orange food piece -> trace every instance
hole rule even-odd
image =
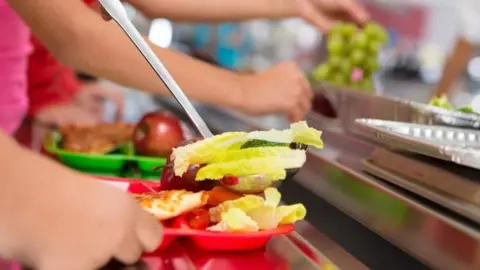
[[[208,199],[207,204],[212,206],[216,206],[226,201],[233,200],[237,199],[242,197],[242,195],[234,192],[224,187],[220,186],[215,186],[212,190],[207,192],[208,195]]]
[[[210,224],[210,218],[208,210],[207,210],[203,208],[198,208],[186,214],[186,220],[190,228],[200,230],[205,230]]]

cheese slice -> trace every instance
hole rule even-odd
[[[183,190],[173,190],[169,191],[164,191],[156,193],[148,193],[135,195],[135,198],[142,207],[144,209],[160,220],[166,220],[177,216],[203,206],[207,204],[208,196],[206,192],[196,192],[196,193]]]

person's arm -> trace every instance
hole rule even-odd
[[[126,0],[149,17],[154,18],[167,18],[175,21],[206,22],[236,21],[252,19],[281,19],[291,17],[299,17],[304,19],[322,31],[327,31],[338,21],[352,21],[359,24],[363,24],[369,19],[369,15],[363,6],[355,0],[243,0],[221,0],[223,1],[209,0],[200,1],[192,0]]]
[[[442,76],[434,91],[434,96],[438,96],[447,95],[451,92],[453,86],[460,77],[462,73],[465,69],[469,61],[475,52],[476,46],[464,38],[459,38],[456,43],[452,52],[449,56],[445,65]]]
[[[476,0],[459,0],[455,6],[455,10],[457,13],[459,37],[456,42],[452,51],[447,59],[442,76],[439,82],[436,86],[433,94],[436,96],[446,95],[450,94],[453,86],[467,66],[469,61],[474,54],[478,44],[480,44],[480,1]]]
[[[160,223],[138,205],[130,194],[61,165],[57,162],[21,147],[11,138],[0,131],[0,204],[0,258],[19,262],[27,269],[100,269],[112,258],[128,265],[136,263],[144,252],[150,253],[158,247],[162,238],[162,228]]]
[[[217,22],[222,21],[237,21],[249,19],[263,18],[268,19],[277,19],[298,16],[294,8],[294,0],[224,0],[220,1],[216,0],[206,0],[202,1],[194,0],[127,0],[130,3],[149,17],[156,18],[161,17],[168,18],[175,21]]]
[[[94,12],[81,1],[71,0],[9,0],[10,5],[24,18],[34,32],[59,60],[78,70],[114,81],[121,84],[163,95],[168,95],[168,91],[128,38],[114,22],[104,22],[99,15]],[[206,64],[170,50],[157,47],[151,44],[156,54],[160,57],[179,84],[190,98],[206,103],[235,108],[242,107],[244,96],[243,90],[244,76]]]
[[[58,62],[54,57],[35,36],[31,36],[31,43],[33,47],[33,51],[29,58],[28,68],[27,72],[28,82],[29,109],[28,113],[29,117],[35,117],[37,113],[48,107],[57,105],[70,103],[81,88],[82,84],[77,77],[74,71],[70,68]]]

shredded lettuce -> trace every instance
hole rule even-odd
[[[237,150],[247,156],[251,156],[250,158],[236,159],[236,155],[225,155],[223,159],[228,161],[224,162],[213,163],[201,168],[197,173],[196,178],[197,181],[210,179],[215,180],[221,179],[226,176],[235,176],[239,177],[253,175],[263,175],[269,177],[272,181],[283,180],[286,175],[285,169],[298,168],[302,166],[306,160],[306,152],[302,150],[281,149],[280,147],[275,147],[263,153],[261,149],[255,148],[251,149]],[[268,156],[267,154],[274,154],[279,153],[281,154]],[[260,151],[260,153],[255,153],[255,150]],[[263,154],[267,155],[262,157]]]
[[[190,165],[195,164],[206,164],[213,160],[216,154],[221,151],[232,148],[238,148],[246,142],[248,133],[242,132],[228,132],[209,138],[195,142],[191,144],[173,149],[172,155],[172,159],[174,162],[174,169],[175,175],[180,176],[185,173]]]
[[[301,204],[279,206],[281,198],[281,195],[276,188],[268,188],[264,190],[265,199],[259,196],[253,195],[247,195],[238,199],[224,202],[220,205],[209,210],[211,222],[219,222],[211,227],[206,230],[218,231],[239,232],[249,232],[253,231],[274,229],[280,224],[291,224],[304,219],[306,215],[306,208]]]
[[[291,143],[300,143],[320,148],[324,147],[321,138],[321,132],[308,126],[305,121],[291,124],[290,129],[284,130],[255,131],[250,133],[240,132],[229,132],[174,149],[172,155],[175,175],[180,176],[184,174],[190,165],[197,164],[207,165],[201,169],[197,175],[197,180],[212,179],[220,179],[224,176],[246,176],[247,174],[265,174],[274,180],[280,180],[279,177],[285,177],[285,169],[290,168],[299,168],[304,164],[306,155],[305,153],[288,147]]]

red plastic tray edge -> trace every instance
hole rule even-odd
[[[160,247],[155,251],[150,254],[152,254],[165,249],[175,240],[178,238],[187,238],[193,242],[198,247],[204,250],[211,251],[244,251],[251,250],[263,247],[271,237],[291,233],[295,228],[295,224],[289,224],[287,225],[282,225],[275,229],[263,231],[247,233],[222,233],[199,230],[183,228],[164,228],[164,238]],[[128,182],[130,183],[128,190],[128,192],[135,193],[140,193],[151,192],[160,190],[160,184],[155,182],[107,177],[100,177],[100,179],[105,181]]]

